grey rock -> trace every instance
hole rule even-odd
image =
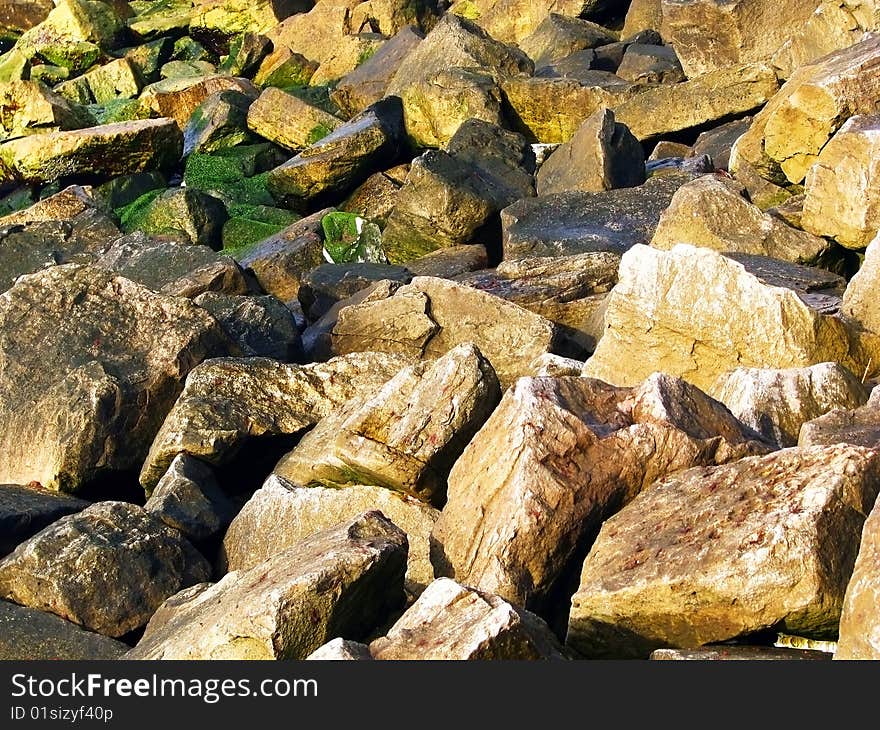
[[[0,555],[5,555],[13,551],[17,546],[61,517],[80,511],[88,506],[88,502],[33,486],[11,485],[0,485]]]

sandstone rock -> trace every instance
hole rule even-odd
[[[700,156],[706,154],[711,158],[714,169],[728,170],[731,151],[734,144],[739,137],[747,131],[753,118],[749,116],[720,125],[700,134],[691,149],[690,156]]]
[[[824,638],[836,634],[846,587],[849,582],[865,517],[877,495],[878,453],[852,446],[793,448],[712,468],[697,468],[670,476],[646,490],[618,514],[605,522],[583,568],[580,587],[572,599],[567,645],[587,657],[644,657],[657,647],[694,648],[772,627],[807,637]]]
[[[803,447],[832,445],[842,443],[874,449],[880,448],[880,409],[875,396],[867,405],[850,410],[836,409],[802,425],[798,438],[798,445]]]
[[[410,164],[403,164],[372,175],[349,196],[338,208],[342,211],[352,213],[384,229],[388,218],[396,205],[397,195],[405,180],[410,168]]]
[[[671,84],[685,81],[685,76],[675,51],[672,47],[637,43],[627,45],[623,58],[615,73],[622,78],[633,83],[653,85],[660,84]]]
[[[301,54],[292,52],[289,48],[282,46],[276,48],[264,58],[254,76],[254,83],[259,87],[271,87],[308,86],[318,67],[317,62],[311,61]]]
[[[49,132],[74,130],[90,126],[94,123],[86,109],[69,101],[62,96],[51,91],[42,83],[30,80],[0,84],[0,140],[34,134]]]
[[[298,294],[298,298],[307,320],[314,321],[323,316],[333,305],[350,297],[378,281],[387,280],[403,284],[409,283],[414,275],[403,267],[384,264],[362,263],[352,264],[322,264],[304,275]]]
[[[180,390],[183,378],[202,358],[224,352],[229,344],[215,320],[186,300],[158,295],[127,279],[94,268],[68,264],[19,278],[14,286],[0,297],[0,391],[6,425],[0,451],[0,483],[24,483],[36,481],[49,488],[73,491],[101,472],[130,469],[140,463],[152,438]]]
[[[14,550],[17,546],[61,517],[80,511],[88,506],[88,502],[45,490],[36,486],[23,486],[6,484],[0,486],[0,556],[4,556]]]
[[[366,510],[378,509],[406,533],[409,544],[406,577],[406,588],[412,594],[419,594],[434,576],[429,554],[429,536],[440,511],[412,497],[379,486],[350,485],[343,489],[318,486],[296,486],[273,473],[245,505],[233,521],[225,535],[220,556],[221,567],[225,570],[247,570],[318,532],[355,517]]]
[[[18,604],[54,613],[101,634],[118,637],[144,625],[162,601],[183,588],[205,580],[210,574],[209,564],[180,534],[136,505],[120,502],[101,502],[57,521],[24,543],[0,562],[0,597]]]
[[[705,175],[679,188],[661,217],[651,241],[652,247],[667,250],[680,243],[709,248],[723,253],[730,252],[760,255],[798,263],[813,263],[830,248],[829,242],[822,238],[790,226],[779,218],[765,213],[747,200],[745,188],[735,180],[721,175]]]
[[[62,177],[76,175],[91,175],[114,176],[149,170],[168,169],[176,164],[182,152],[182,137],[173,120],[162,118],[118,123],[71,131],[62,131],[10,140],[0,144],[0,166],[6,165],[14,176],[25,182],[43,183],[55,181]]]
[[[508,43],[518,43],[534,32],[551,12],[574,18],[578,17],[589,7],[597,5],[589,0],[502,0],[498,2],[491,0],[459,0],[451,5],[450,12],[471,19],[493,37]]]
[[[558,641],[544,621],[537,616],[507,603],[500,597],[461,585],[449,579],[441,578],[431,583],[417,600],[390,629],[386,635],[371,642],[369,649],[375,660],[560,660],[567,658]]]
[[[449,477],[449,498],[432,533],[432,559],[437,573],[497,594],[518,605],[541,607],[595,528],[659,477],[696,465],[722,463],[768,450],[755,434],[738,422],[723,405],[681,380],[656,373],[637,389],[620,389],[589,378],[523,378],[508,390],[499,406],[456,463]]]
[[[537,174],[537,193],[542,196],[573,190],[596,192],[618,188],[635,187],[645,182],[644,153],[640,144],[623,124],[616,123],[614,113],[608,109],[600,109],[579,128],[570,142],[563,144],[546,159]]]
[[[842,304],[842,311],[852,332],[852,336],[859,350],[864,370],[856,368],[852,371],[869,378],[876,373],[880,364],[880,309],[877,304],[875,295],[880,268],[880,235],[867,247],[862,265],[847,285]]]
[[[618,284],[611,292],[605,314],[606,329],[595,353],[585,366],[585,374],[621,385],[636,384],[656,370],[678,375],[700,387],[709,388],[720,374],[738,367],[791,368],[836,361],[856,372],[860,369],[852,361],[847,333],[842,321],[825,312],[840,305],[835,296],[812,299],[808,290],[799,290],[783,280],[765,282],[759,269],[756,275],[743,264],[708,249],[679,244],[665,252],[637,245],[622,256]],[[637,361],[623,354],[640,352]]]
[[[615,34],[601,26],[585,20],[556,13],[549,13],[532,33],[518,42],[518,46],[534,61],[537,68],[559,60],[575,52],[598,47],[618,40]]]
[[[190,373],[183,391],[157,434],[141,472],[141,484],[149,491],[155,486],[178,454],[186,453],[216,465],[229,461],[247,440],[256,437],[298,433],[315,424],[334,409],[357,395],[365,395],[376,390],[408,363],[403,357],[373,353],[361,353],[328,361],[303,366],[283,364],[269,359],[217,359],[204,363]]]
[[[683,158],[688,156],[692,150],[691,146],[686,144],[665,140],[660,140],[654,146],[653,150],[647,158],[646,162],[651,162],[665,160],[672,158]]]
[[[368,646],[357,642],[337,638],[320,647],[304,659],[309,660],[349,660],[356,661],[372,659]]]
[[[146,86],[139,97],[143,106],[155,115],[173,118],[181,131],[185,128],[193,113],[207,98],[220,91],[237,91],[255,100],[260,92],[249,80],[221,74],[212,74],[204,76],[185,77],[166,79]]]
[[[221,581],[194,595],[185,595],[176,603],[172,597],[168,609],[155,625],[152,620],[139,644],[124,657],[130,659],[303,659],[332,638],[342,635],[361,639],[404,599],[403,580],[407,549],[406,535],[379,512],[367,512],[355,519],[316,534],[248,570],[229,573]]]
[[[275,49],[284,48],[298,54],[302,54],[317,66],[333,57],[341,47],[352,40],[351,33],[356,31],[352,26],[351,7],[354,2],[319,2],[305,12],[293,15],[266,31],[266,35],[273,43]]]
[[[268,87],[249,108],[247,116],[248,127],[261,136],[289,150],[302,150],[317,142],[335,130],[342,122],[337,118],[323,110],[277,88]]]
[[[247,125],[248,110],[253,100],[241,92],[231,90],[217,92],[206,98],[193,112],[188,121],[184,130],[184,143],[183,153],[186,157],[192,153],[210,153],[250,141],[251,137]]]
[[[660,30],[662,18],[661,0],[632,0],[627,11],[624,25],[620,35],[624,38],[628,38],[641,31],[650,30]]]

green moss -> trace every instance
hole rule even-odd
[[[70,41],[63,43],[43,46],[38,49],[39,56],[50,64],[66,68],[72,73],[81,73],[93,66],[101,55],[101,51],[98,45],[85,41],[75,42]]]
[[[101,125],[119,122],[150,118],[150,111],[137,99],[114,99],[101,104],[91,104],[86,107],[94,117],[97,124]]]
[[[306,140],[306,144],[310,146],[316,143],[331,133],[333,130],[323,123],[319,123],[309,131]]]
[[[161,188],[147,192],[140,196],[134,202],[115,210],[116,215],[118,216],[123,230],[127,233],[137,230],[144,220],[151,205],[161,194],[165,192],[165,188]]]
[[[315,86],[290,86],[282,87],[282,90],[304,101],[310,105],[321,109],[326,112],[335,116],[339,116],[341,111],[337,104],[329,96],[336,86],[329,84]]]
[[[361,51],[356,62],[358,66],[362,65],[372,58],[378,50],[380,46],[377,45],[368,47]]]
[[[460,2],[456,4],[455,10],[455,14],[468,20],[475,21],[480,18],[481,14],[478,8],[469,0],[460,0]]]

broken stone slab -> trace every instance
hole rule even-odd
[[[151,621],[138,645],[125,655],[124,659],[303,659],[335,636],[350,636],[355,640],[363,638],[403,602],[407,543],[406,534],[376,510],[307,537],[298,544],[276,554],[251,569],[231,572],[212,586],[170,599]]]
[[[594,48],[616,42],[618,39],[615,33],[595,23],[555,12],[551,12],[541,22],[534,31],[517,44],[535,63],[536,69],[562,59],[576,52]]]
[[[684,73],[675,51],[671,46],[655,45],[644,43],[632,43],[627,45],[621,62],[615,72],[619,76],[632,83],[649,85],[670,84],[682,82],[686,80]]]
[[[139,97],[143,108],[160,117],[168,117],[173,118],[181,131],[185,129],[193,113],[209,97],[221,91],[237,91],[252,99],[256,99],[260,91],[247,79],[229,76],[224,74],[211,74],[203,76],[190,76],[165,79],[149,85],[143,88]]]
[[[244,506],[232,522],[225,535],[219,558],[220,568],[225,571],[247,570],[318,532],[343,521],[352,519],[366,510],[377,509],[405,532],[409,543],[406,576],[406,587],[409,594],[418,595],[434,578],[429,552],[429,536],[439,514],[438,510],[413,497],[378,486],[350,485],[342,489],[332,487],[295,485],[273,473]]]
[[[0,486],[0,556],[4,556],[14,550],[17,546],[61,517],[80,511],[90,505],[86,501],[49,491],[36,486],[4,484]]]
[[[682,380],[657,373],[636,389],[620,389],[587,377],[523,378],[507,391],[499,406],[466,449],[449,476],[448,500],[432,533],[432,560],[437,575],[446,575],[525,607],[551,608],[543,605],[589,537],[601,523],[660,477],[696,465],[717,464],[768,451],[769,447],[719,403]]]
[[[611,292],[605,312],[605,331],[593,356],[586,363],[584,374],[619,385],[635,385],[656,370],[679,376],[702,388],[710,388],[720,374],[739,367],[782,368],[804,367],[823,362],[838,362],[856,373],[861,370],[851,357],[849,336],[843,322],[834,315],[839,307],[839,297],[809,292],[815,285],[803,287],[802,271],[819,274],[823,272],[759,257],[742,257],[743,263],[711,250],[679,243],[667,252],[637,244],[622,256],[618,283]],[[640,352],[637,360],[623,353]]]
[[[146,624],[152,614],[165,599],[182,589],[208,579],[210,565],[181,534],[136,505],[122,502],[98,502],[77,513],[63,517],[22,544],[0,562],[0,597],[22,605],[56,614],[95,632],[114,637],[119,637]]]
[[[296,434],[312,426],[336,408],[356,396],[366,395],[377,390],[409,362],[401,356],[364,352],[304,366],[285,364],[263,358],[244,359],[220,358],[203,363],[189,374],[182,392],[158,432],[141,470],[140,482],[148,492],[154,488],[178,454],[186,453],[215,465],[227,463],[248,440],[265,436]]]
[[[798,445],[798,438],[804,424],[836,409],[855,409],[868,401],[868,390],[850,371],[836,363],[821,363],[810,367],[778,370],[753,368],[740,368],[720,376],[708,393],[728,407],[735,416],[780,448]]]
[[[506,602],[500,597],[459,584],[447,578],[439,578],[431,583],[416,601],[391,628],[386,635],[371,642],[368,649],[375,660],[563,660],[568,658],[552,631],[540,617]]]
[[[48,488],[74,492],[98,474],[135,468],[142,460],[153,437],[181,389],[187,373],[204,358],[228,353],[230,344],[215,319],[185,299],[156,294],[126,278],[91,267],[67,263],[19,278],[13,287],[0,297],[0,396],[6,424],[0,452],[0,483],[39,483]]]
[[[74,130],[94,125],[94,120],[85,108],[48,89],[43,83],[31,79],[0,84],[0,135],[0,140],[50,132]]]
[[[605,522],[583,566],[580,587],[573,597],[566,645],[586,657],[646,657],[657,647],[690,649],[772,628],[810,638],[827,638],[836,635],[847,584],[850,579],[865,518],[877,496],[880,456],[876,451],[850,446],[793,448],[716,467],[698,467],[665,478],[642,493],[615,516]]]
[[[275,87],[269,87],[264,90],[260,96],[249,108],[247,114],[247,126],[255,133],[289,150],[298,151],[307,148],[332,132],[343,123],[340,119],[292,94],[287,93]]]

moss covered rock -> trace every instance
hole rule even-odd
[[[170,234],[182,236],[194,244],[204,244],[218,251],[222,245],[222,228],[228,217],[226,207],[222,201],[198,190],[187,188],[180,188],[159,192],[153,191],[135,201],[122,218],[122,225],[127,232],[139,230],[149,234]]]

